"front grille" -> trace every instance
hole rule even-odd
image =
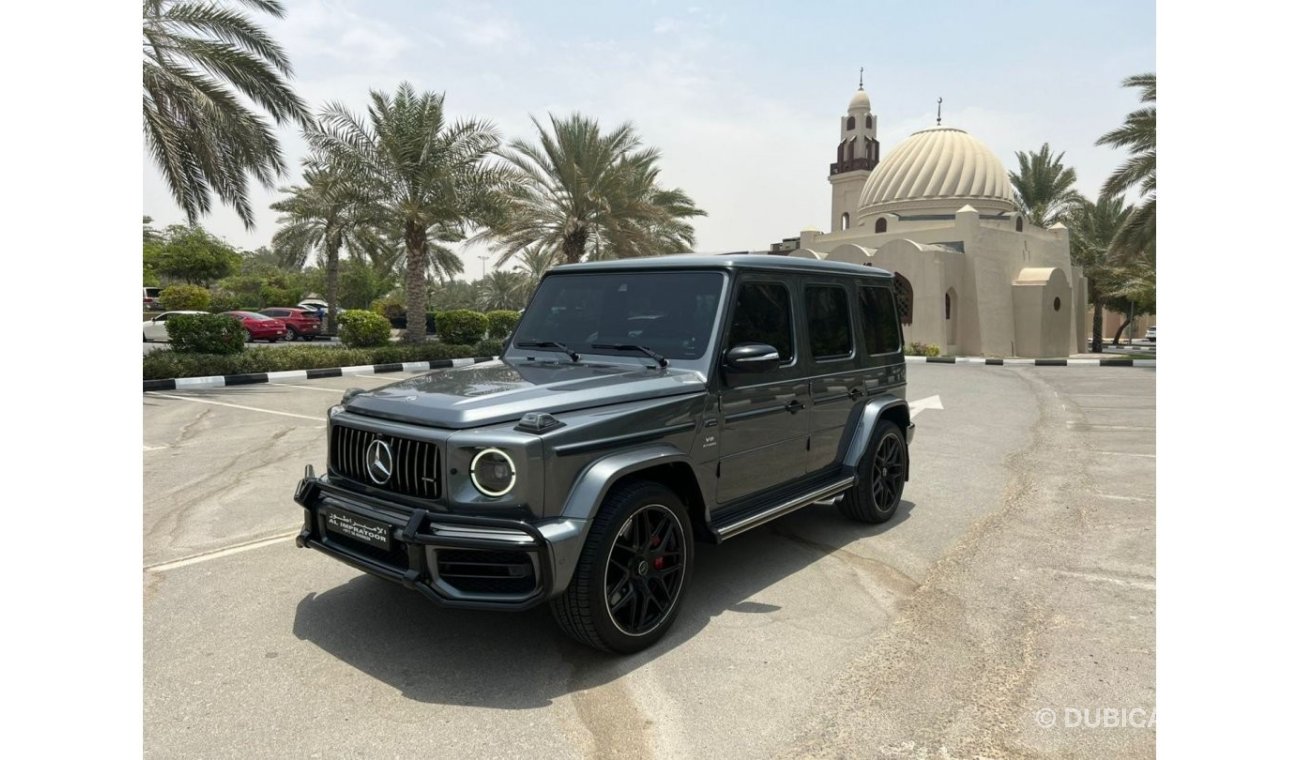
[[[502,594],[527,594],[537,587],[533,564],[528,553],[517,551],[477,550],[465,549],[438,549],[437,554],[438,575],[447,584],[465,593]]]
[[[397,493],[421,498],[436,499],[441,496],[440,469],[440,453],[437,446],[429,442],[382,435],[373,432],[336,425],[332,429],[329,453],[331,470],[344,476],[363,483]],[[382,438],[391,448],[393,456],[393,471],[389,480],[381,485],[374,482],[367,472],[366,451],[375,438]]]

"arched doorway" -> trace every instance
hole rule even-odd
[[[841,216],[840,225],[840,231],[848,230],[850,225],[850,216],[848,212],[844,212]]]

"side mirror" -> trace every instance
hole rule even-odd
[[[759,343],[744,343],[728,349],[725,355],[725,366],[730,370],[736,372],[752,373],[767,372],[777,369],[781,360],[777,349],[767,344]]]

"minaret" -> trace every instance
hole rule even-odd
[[[879,162],[879,145],[876,139],[876,120],[872,113],[869,99],[863,88],[861,68],[859,87],[849,103],[847,115],[841,118],[841,136],[836,155],[836,161],[830,165],[829,181],[832,187],[832,213],[831,232],[840,231],[857,225],[857,207],[861,191],[870,173]]]

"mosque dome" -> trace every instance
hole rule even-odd
[[[870,101],[865,91],[860,87],[853,95],[848,106],[848,111],[861,110],[870,110],[871,106]]]
[[[915,132],[892,150],[873,171],[863,187],[859,201],[858,218],[889,212],[954,212],[968,203],[984,212],[1013,211],[1017,208],[1007,172],[997,157],[986,145],[963,130],[952,127],[938,126]]]

